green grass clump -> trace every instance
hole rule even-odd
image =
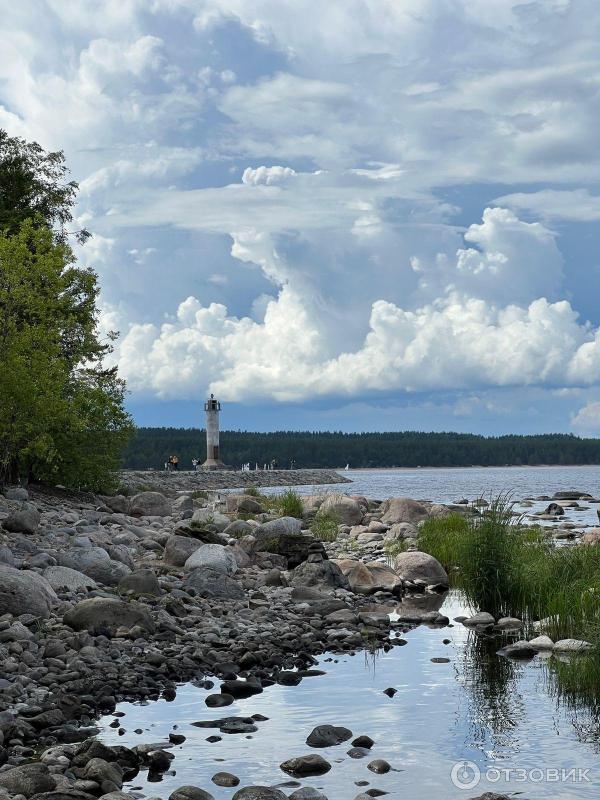
[[[303,506],[301,498],[295,491],[289,489],[281,494],[276,496],[278,500],[278,506],[279,510],[282,515],[301,519],[303,515]]]
[[[244,488],[243,494],[257,498],[262,496],[261,495],[261,494],[257,487],[252,486],[250,487]]]
[[[404,539],[396,539],[392,540],[386,540],[384,543],[384,550],[386,554],[386,558],[388,565],[393,569],[395,566],[397,556],[407,551],[408,549],[408,542]]]
[[[338,523],[334,514],[330,512],[325,512],[322,514],[317,515],[311,523],[310,528],[314,535],[322,541],[331,542],[335,541],[337,539],[338,531]]]

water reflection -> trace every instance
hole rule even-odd
[[[217,717],[203,702],[210,690],[191,685],[181,686],[174,703],[122,704],[124,735],[109,727],[112,717],[104,722],[102,737],[106,743],[132,745],[166,740],[174,725],[188,740],[174,749],[173,774],[166,774],[160,783],[148,784],[143,773],[132,782],[148,796],[166,799],[178,787],[187,784],[206,788],[219,800],[229,800],[232,792],[212,785],[210,778],[222,768],[240,776],[243,786],[254,783],[274,785],[287,779],[278,766],[288,758],[310,752],[304,741],[314,726],[321,724],[344,725],[356,735],[367,734],[376,741],[371,758],[386,758],[398,771],[375,776],[366,769],[367,759],[350,759],[345,744],[321,752],[333,766],[326,776],[304,780],[302,784],[320,789],[331,800],[347,800],[358,793],[357,782],[368,780],[370,788],[422,800],[438,797],[459,800],[489,791],[504,793],[523,792],[525,797],[552,798],[585,798],[593,785],[600,785],[600,775],[591,774],[592,784],[561,786],[544,782],[533,787],[513,782],[500,785],[483,780],[476,790],[466,793],[452,785],[450,777],[454,763],[466,759],[475,762],[485,775],[487,765],[527,769],[543,767],[593,767],[598,739],[598,714],[582,701],[574,705],[550,675],[549,665],[538,657],[527,663],[513,662],[495,655],[506,639],[479,636],[457,622],[453,627],[397,626],[407,645],[356,656],[325,656],[318,661],[326,675],[305,679],[298,687],[272,686],[260,695],[237,701],[226,711],[233,716],[260,714],[268,717],[251,736],[225,736],[217,743],[207,742],[209,731],[193,727],[192,722]],[[447,597],[432,595],[412,596],[389,610],[397,613],[439,611],[452,618],[466,611],[460,594],[451,591]],[[398,691],[391,699],[383,692],[391,686]]]

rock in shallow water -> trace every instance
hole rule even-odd
[[[319,755],[313,754],[292,758],[280,764],[280,768],[288,774],[294,777],[301,777],[315,775],[322,775],[330,771],[332,765]]]
[[[306,744],[315,748],[323,748],[337,745],[350,739],[352,735],[351,731],[344,727],[338,727],[326,724],[315,727],[306,740]]]
[[[245,787],[237,791],[233,796],[232,800],[289,800],[282,791],[271,787],[257,786],[251,786],[249,787]]]

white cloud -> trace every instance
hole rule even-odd
[[[572,417],[571,422],[572,427],[581,433],[588,434],[600,434],[600,401],[593,401],[588,403],[584,406]]]
[[[587,189],[565,190],[555,190],[548,189],[529,193],[522,192],[505,195],[496,199],[496,203],[520,210],[529,212],[546,219],[553,219],[577,222],[592,222],[600,220],[600,196],[591,194]]]

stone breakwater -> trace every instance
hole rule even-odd
[[[175,491],[200,490],[241,489],[251,487],[303,486],[350,483],[351,481],[334,470],[314,469],[300,469],[296,470],[240,471],[185,471],[169,472],[157,470],[125,470],[120,473],[121,485],[128,490],[136,492],[145,487],[162,492],[171,493]]]
[[[449,579],[437,560],[415,549],[419,523],[430,516],[450,513],[452,508],[399,498],[383,502],[339,494],[305,496],[302,519],[280,516],[262,507],[260,498],[239,493],[210,504],[185,492],[174,498],[152,491],[109,497],[78,496],[57,490],[12,488],[0,495],[0,798],[44,800],[122,800],[121,787],[141,770],[159,775],[170,767],[169,743],[144,742],[134,748],[106,746],[95,739],[97,715],[114,712],[119,700],[174,698],[179,681],[194,681],[214,690],[206,704],[217,709],[278,684],[293,686],[314,674],[317,654],[353,652],[367,647],[388,649],[406,643],[397,635],[418,623],[445,625],[449,620],[438,612]],[[215,713],[213,734],[249,734],[260,720]],[[413,549],[398,556],[392,569],[380,549],[386,540],[406,539]],[[181,787],[170,800],[209,800],[213,796],[200,787]],[[282,798],[284,793],[245,786],[233,798]],[[321,520],[337,520],[336,542],[321,542],[316,534]],[[399,610],[392,623],[387,611],[391,605]]]

